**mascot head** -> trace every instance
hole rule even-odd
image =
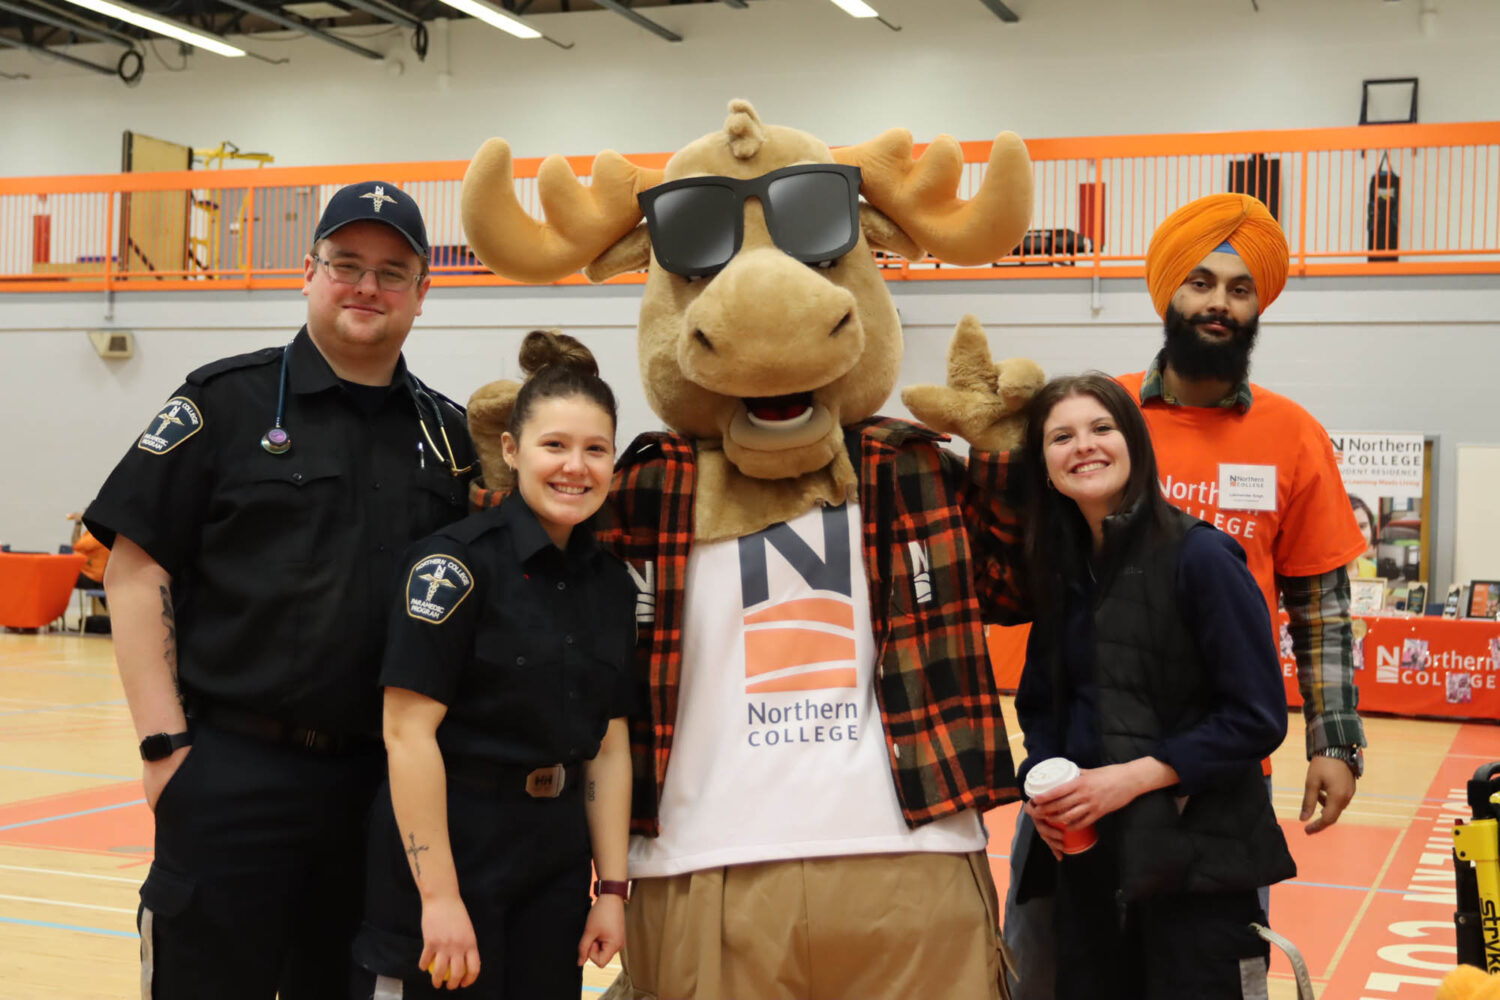
[[[726,458],[744,475],[771,480],[798,477],[827,467],[844,452],[842,427],[872,416],[894,389],[902,355],[900,322],[872,249],[917,259],[929,252],[948,263],[979,265],[1007,255],[1024,235],[1032,207],[1032,175],[1024,144],[1011,132],[996,137],[984,177],[968,199],[959,196],[964,174],[962,150],[951,137],[941,136],[916,160],[909,132],[894,129],[865,144],[833,150],[809,133],[762,122],[750,103],[736,99],[722,128],[685,146],[659,171],[642,168],[607,150],[595,159],[589,188],[579,183],[564,157],[548,157],[537,175],[544,222],[531,217],[516,198],[509,145],[497,138],[483,145],[471,164],[462,189],[466,237],[481,261],[499,275],[530,282],[550,282],[582,269],[595,282],[643,267],[649,271],[639,317],[638,355],[646,398],[667,427],[692,438],[720,443]]]

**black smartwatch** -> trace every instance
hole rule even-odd
[[[158,733],[148,735],[139,744],[140,755],[143,761],[152,762],[163,760],[177,750],[192,744],[192,734],[185,731],[176,734]]]
[[[1314,752],[1314,756],[1324,756],[1340,760],[1350,768],[1356,779],[1362,778],[1364,769],[1364,757],[1362,749],[1356,745],[1351,746],[1330,746]]]

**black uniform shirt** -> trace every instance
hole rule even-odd
[[[634,703],[631,667],[634,654],[636,589],[622,563],[601,549],[586,524],[573,529],[566,552],[554,545],[522,497],[515,493],[498,505],[441,530],[411,548],[398,606],[393,611],[380,683],[421,693],[449,707],[437,735],[442,752],[510,764],[536,765],[592,759],[597,754],[608,720],[629,714]]]
[[[141,547],[172,576],[181,688],[188,703],[220,702],[298,725],[338,732],[380,732],[380,696],[376,681],[387,617],[405,546],[465,514],[469,475],[455,477],[424,442],[412,381],[402,360],[380,406],[371,413],[344,387],[303,328],[290,347],[284,425],[293,442],[287,453],[272,456],[259,443],[275,419],[283,351],[280,346],[212,363],[192,373],[106,480],[84,521],[106,546],[122,534]],[[461,409],[434,394],[461,468],[472,461],[472,450]],[[419,407],[432,435],[441,444],[436,417],[425,397]]]

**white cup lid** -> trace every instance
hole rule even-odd
[[[1080,770],[1074,762],[1062,757],[1054,757],[1043,760],[1032,767],[1028,773],[1025,782],[1025,791],[1028,798],[1044,793],[1060,786],[1080,776]]]

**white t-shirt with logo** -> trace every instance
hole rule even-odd
[[[837,507],[819,508],[746,538],[694,545],[689,558],[683,637],[683,664],[674,742],[659,808],[660,836],[631,838],[629,865],[631,877],[667,876],[717,866],[810,857],[901,852],[970,852],[987,843],[977,811],[971,810],[910,830],[898,802],[874,686],[874,649],[857,503]]]

